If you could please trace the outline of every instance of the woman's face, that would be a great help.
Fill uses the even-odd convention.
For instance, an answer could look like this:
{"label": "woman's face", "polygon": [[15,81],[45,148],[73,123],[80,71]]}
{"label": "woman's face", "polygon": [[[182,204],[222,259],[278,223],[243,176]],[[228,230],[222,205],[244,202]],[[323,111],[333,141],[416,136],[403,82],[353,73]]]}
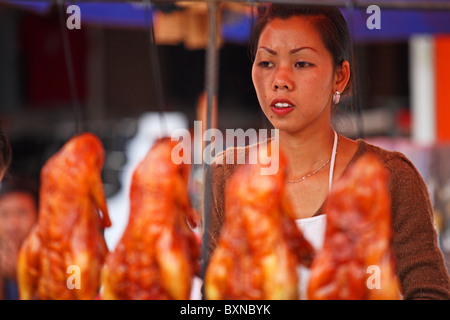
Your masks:
{"label": "woman's face", "polygon": [[315,29],[309,17],[296,16],[285,20],[277,18],[268,23],[261,33],[259,40],[255,59],[252,71],[252,78],[260,105],[266,116],[275,128],[292,133],[314,125],[329,124],[330,110],[332,95],[336,88],[333,64],[331,55],[325,47],[320,35]]}

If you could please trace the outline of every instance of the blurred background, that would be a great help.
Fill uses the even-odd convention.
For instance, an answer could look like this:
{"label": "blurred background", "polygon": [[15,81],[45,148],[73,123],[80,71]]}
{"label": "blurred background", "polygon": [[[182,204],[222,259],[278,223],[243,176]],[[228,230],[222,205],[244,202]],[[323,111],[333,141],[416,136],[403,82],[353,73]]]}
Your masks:
{"label": "blurred background", "polygon": [[[205,89],[205,51],[207,43],[207,7],[205,2],[167,2],[148,5],[141,1],[26,1],[0,0],[0,118],[5,124],[14,151],[10,174],[25,175],[38,183],[41,166],[76,132],[78,126],[99,136],[104,144],[107,156],[102,177],[114,226],[105,233],[109,247],[113,247],[119,238],[128,218],[127,185],[134,165],[145,155],[154,140],[162,131],[158,111],[163,110],[169,132],[178,128],[192,129],[194,120],[202,120],[202,94]],[[367,20],[371,15],[364,6],[353,7],[351,0],[342,8],[354,41],[356,80],[356,94],[344,99],[336,116],[335,125],[339,132],[351,138],[363,138],[382,147],[403,152],[412,160],[428,185],[435,212],[435,221],[441,248],[450,264],[450,127],[450,10],[429,10],[381,8],[381,29],[368,29]],[[251,60],[248,53],[248,38],[256,5],[254,1],[221,3],[219,22],[220,57],[216,125],[221,130],[229,129],[268,128],[268,124],[259,107],[251,80]],[[80,8],[81,29],[67,29],[66,22],[71,15],[66,12],[67,6],[74,4]],[[201,171],[194,171],[190,185],[190,191],[196,206],[200,206]],[[154,78],[155,60],[160,70],[160,80]],[[153,28],[155,43],[151,42],[150,21]]]}

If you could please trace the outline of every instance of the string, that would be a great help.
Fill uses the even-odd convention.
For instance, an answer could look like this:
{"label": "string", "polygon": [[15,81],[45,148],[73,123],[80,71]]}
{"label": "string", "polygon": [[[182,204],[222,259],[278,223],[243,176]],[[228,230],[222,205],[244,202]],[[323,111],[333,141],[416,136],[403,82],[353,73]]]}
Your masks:
{"label": "string", "polygon": [[80,103],[77,92],[74,70],[71,50],[70,48],[70,44],[67,32],[67,27],[65,21],[65,7],[62,0],[58,0],[57,4],[58,10],[59,22],[61,30],[66,67],[72,102],[72,108],[74,113],[75,121],[75,129],[77,133],[83,132],[83,115]]}
{"label": "string", "polygon": [[169,134],[167,123],[164,112],[166,109],[164,96],[161,78],[161,74],[158,55],[156,42],[155,37],[153,21],[150,10],[151,6],[150,0],[145,0],[145,22],[147,26],[148,35],[149,57],[150,63],[155,89],[155,94],[157,106],[159,114],[161,133],[163,137]]}
{"label": "string", "polygon": [[339,137],[335,130],[334,133],[334,140],[332,153],[331,158],[331,162],[329,172],[329,192],[331,191],[333,179],[335,163],[336,156],[337,150],[337,148]]}

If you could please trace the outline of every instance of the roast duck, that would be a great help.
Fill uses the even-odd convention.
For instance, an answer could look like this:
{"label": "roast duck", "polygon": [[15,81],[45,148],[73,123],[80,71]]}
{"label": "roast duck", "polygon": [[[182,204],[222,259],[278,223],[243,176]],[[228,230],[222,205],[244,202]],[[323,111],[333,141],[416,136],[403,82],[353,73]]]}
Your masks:
{"label": "roast duck", "polygon": [[399,282],[395,274],[395,260],[390,246],[392,235],[391,208],[390,197],[388,190],[388,171],[374,155],[364,155],[351,168],[335,185],[329,196],[326,208],[327,220],[323,249],[319,251],[312,265],[308,287],[308,299],[333,300],[343,299],[360,300],[366,299],[370,300],[385,299],[391,300],[400,298],[400,289]]}
{"label": "roast duck", "polygon": [[[54,155],[46,162],[41,171],[40,200],[38,221],[22,245],[18,258],[18,282],[20,299],[93,299],[97,296],[100,285],[100,272],[108,250],[103,235],[103,229],[111,225],[108,213],[101,176],[104,159],[104,150],[101,142],[94,134],[84,133],[72,138]],[[69,276],[74,275],[73,284]]]}
{"label": "roast duck", "polygon": [[[207,299],[298,299],[298,275],[296,270],[299,263],[310,264],[314,254],[313,248],[306,240],[295,224],[292,208],[285,191],[286,167],[286,161],[280,152],[279,161],[279,169],[276,174],[266,175],[261,174],[261,169],[264,165],[260,163],[243,165],[239,166],[228,181],[226,186],[225,207],[225,221],[218,242],[217,246],[212,255],[206,271],[205,280],[205,293]],[[267,149],[260,152],[270,155],[271,144],[267,144]]]}
{"label": "roast duck", "polygon": [[176,165],[171,158],[172,149],[177,144],[166,137],[156,142],[141,163],[137,166],[132,177],[130,196],[130,207],[129,220],[123,235],[113,252],[107,257],[102,276],[103,291],[102,299],[189,299],[191,290],[192,279],[198,271],[199,245],[192,229],[197,225],[198,219],[195,212],[190,203],[187,187],[189,176],[189,165],[183,163]]}

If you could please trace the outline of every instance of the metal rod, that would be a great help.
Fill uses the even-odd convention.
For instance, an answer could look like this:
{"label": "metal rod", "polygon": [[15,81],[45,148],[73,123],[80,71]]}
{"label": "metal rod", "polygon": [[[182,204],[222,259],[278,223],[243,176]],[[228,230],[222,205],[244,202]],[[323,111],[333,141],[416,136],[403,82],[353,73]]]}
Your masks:
{"label": "metal rod", "polygon": [[[208,1],[208,40],[206,52],[205,71],[205,85],[207,96],[206,129],[207,130],[212,128],[212,118],[214,99],[217,99],[218,93],[219,67],[219,54],[218,39],[217,35],[218,31],[218,25],[219,3],[215,1]],[[211,167],[207,164],[212,162],[210,161],[204,161],[203,164],[204,179],[203,192],[203,223],[202,228],[203,232],[202,237],[202,261],[201,278],[204,279],[207,263],[207,257],[209,238],[209,233],[211,193]],[[209,158],[212,156],[208,154],[205,156]]]}
{"label": "metal rod", "polygon": [[[432,1],[434,2],[426,1],[387,1],[375,0],[371,1],[365,0],[366,1],[350,0],[254,0],[254,2],[259,3],[293,4],[316,5],[346,7],[350,5],[356,8],[366,8],[371,5],[376,5],[381,8],[390,9],[405,9],[436,10],[450,10],[450,2],[446,1]],[[230,2],[248,3],[248,0],[226,0]],[[154,0],[157,1],[170,1],[168,0]],[[203,0],[207,2],[210,0]]]}
{"label": "metal rod", "polygon": [[[251,0],[257,3],[267,3],[288,4],[321,5],[325,5],[343,7],[350,5],[354,6],[356,8],[366,8],[370,5],[376,5],[381,8],[392,9],[401,9],[408,10],[406,9],[425,10],[450,10],[450,1],[424,1],[396,0],[391,1],[381,0]],[[126,2],[123,0],[78,0],[79,2]],[[153,3],[175,3],[175,0],[152,0]],[[214,2],[217,0],[186,0],[189,2]],[[225,2],[235,2],[248,4],[248,0],[228,0]],[[146,0],[129,0],[130,3],[141,3]]]}

